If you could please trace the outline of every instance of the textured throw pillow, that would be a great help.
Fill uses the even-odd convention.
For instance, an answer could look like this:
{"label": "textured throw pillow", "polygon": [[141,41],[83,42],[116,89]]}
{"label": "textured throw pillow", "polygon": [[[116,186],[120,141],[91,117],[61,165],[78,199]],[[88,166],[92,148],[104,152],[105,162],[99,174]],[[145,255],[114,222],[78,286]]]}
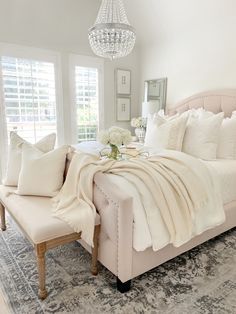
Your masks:
{"label": "textured throw pillow", "polygon": [[145,145],[155,149],[167,149],[176,150],[180,151],[182,147],[182,144],[188,118],[187,114],[178,115],[171,117],[164,117],[157,113],[153,115],[148,117],[146,134],[145,141]]}
{"label": "textured throw pillow", "polygon": [[68,152],[69,146],[63,146],[47,153],[44,153],[32,145],[24,143],[22,146],[22,162],[18,185],[17,194],[22,195],[26,195],[45,196],[52,197],[56,195],[61,188],[63,183],[63,178],[65,167],[66,160],[66,156]]}
{"label": "textured throw pillow", "polygon": [[219,143],[217,151],[217,158],[224,159],[236,159],[236,115],[234,115],[230,118],[225,118],[223,121],[220,132]]}
{"label": "textured throw pillow", "polygon": [[[18,180],[21,167],[21,157],[22,153],[20,144],[25,143],[26,143],[30,144],[14,132],[10,132],[10,143],[8,155],[8,163],[7,168],[6,177],[4,181],[4,185],[13,186],[17,186],[18,184]],[[52,133],[54,134],[50,134],[39,141],[34,145],[38,149],[43,152],[47,152],[53,150],[54,148],[56,138],[56,134]]]}
{"label": "textured throw pillow", "polygon": [[190,155],[206,160],[212,160],[216,159],[216,156],[218,143],[222,121],[223,121],[224,113],[221,113],[207,117],[190,117],[188,123],[185,134],[183,142],[183,147],[182,151]]}

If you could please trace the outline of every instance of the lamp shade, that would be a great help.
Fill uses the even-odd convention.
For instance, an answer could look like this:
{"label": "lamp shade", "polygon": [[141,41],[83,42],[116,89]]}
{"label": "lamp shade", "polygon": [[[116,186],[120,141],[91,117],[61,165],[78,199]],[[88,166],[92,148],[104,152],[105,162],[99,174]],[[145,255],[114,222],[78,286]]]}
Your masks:
{"label": "lamp shade", "polygon": [[158,100],[156,101],[143,102],[142,105],[142,116],[143,118],[147,118],[149,114],[153,114],[158,111],[159,105],[159,101]]}

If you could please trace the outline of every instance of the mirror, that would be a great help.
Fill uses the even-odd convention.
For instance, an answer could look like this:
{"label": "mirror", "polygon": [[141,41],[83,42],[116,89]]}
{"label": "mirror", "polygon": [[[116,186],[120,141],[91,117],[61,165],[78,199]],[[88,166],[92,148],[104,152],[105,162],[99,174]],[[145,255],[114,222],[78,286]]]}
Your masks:
{"label": "mirror", "polygon": [[[152,104],[151,108],[152,106],[154,112],[158,112],[160,109],[164,109],[165,111],[166,103],[167,81],[167,78],[163,78],[159,79],[147,80],[145,82],[144,103],[143,106],[145,106],[145,103],[150,106],[150,102]],[[144,109],[144,111],[148,111],[145,108]]]}

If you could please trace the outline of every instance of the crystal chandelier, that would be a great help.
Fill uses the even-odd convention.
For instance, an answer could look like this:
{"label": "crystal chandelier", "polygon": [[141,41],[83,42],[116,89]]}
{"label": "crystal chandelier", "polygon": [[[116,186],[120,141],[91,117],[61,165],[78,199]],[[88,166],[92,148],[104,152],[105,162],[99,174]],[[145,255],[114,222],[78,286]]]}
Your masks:
{"label": "crystal chandelier", "polygon": [[93,27],[89,29],[89,33],[88,35],[90,44],[93,51],[96,55],[112,59],[123,57],[128,55],[132,50],[134,46],[136,38],[135,30],[129,23],[127,18],[122,0],[102,0],[102,2],[97,18]]}

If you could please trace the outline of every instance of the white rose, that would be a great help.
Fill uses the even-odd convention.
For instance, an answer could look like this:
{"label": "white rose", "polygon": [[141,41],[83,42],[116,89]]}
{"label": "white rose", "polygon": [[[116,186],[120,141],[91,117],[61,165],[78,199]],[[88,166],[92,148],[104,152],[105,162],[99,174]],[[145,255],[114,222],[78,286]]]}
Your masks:
{"label": "white rose", "polygon": [[131,132],[127,130],[128,131],[124,134],[123,135],[123,141],[122,141],[124,145],[128,145],[131,141],[132,139]]}
{"label": "white rose", "polygon": [[131,123],[132,128],[133,127],[137,127],[137,119],[136,118],[132,118]]}
{"label": "white rose", "polygon": [[109,129],[109,133],[115,132],[118,133],[122,133],[124,129],[119,127],[113,126],[110,128]]}
{"label": "white rose", "polygon": [[112,132],[110,132],[110,142],[109,140],[110,144],[112,144],[117,146],[121,146],[122,144],[122,137],[120,132],[114,131]]}
{"label": "white rose", "polygon": [[109,142],[109,132],[105,130],[101,130],[103,131],[100,131],[98,135],[98,139],[103,145],[107,145]]}

